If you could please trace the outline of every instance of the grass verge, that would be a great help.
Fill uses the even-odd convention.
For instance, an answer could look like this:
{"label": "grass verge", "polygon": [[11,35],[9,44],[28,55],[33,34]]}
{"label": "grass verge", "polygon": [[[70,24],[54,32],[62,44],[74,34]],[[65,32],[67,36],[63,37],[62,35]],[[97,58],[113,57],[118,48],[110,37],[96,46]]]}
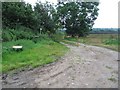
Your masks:
{"label": "grass verge", "polygon": [[118,35],[116,34],[90,34],[90,35],[86,37],[74,38],[67,38],[64,40],[70,41],[79,42],[80,43],[84,43],[90,45],[103,47],[108,48],[113,50],[118,51],[120,52],[119,48],[118,50],[118,44],[119,46],[120,42],[118,39]]}
{"label": "grass verge", "polygon": [[[5,73],[12,70],[18,69],[18,68],[30,66],[34,68],[35,67],[41,66],[52,62],[56,61],[57,59],[58,58],[65,54],[68,49],[68,48],[61,44],[53,41],[51,40],[43,40],[37,43],[36,44],[29,40],[22,40],[15,42],[16,41],[11,42],[7,42],[3,43],[3,48],[4,46],[3,50],[2,61],[2,72]],[[13,51],[10,49],[12,45],[16,44],[17,43],[19,42],[23,47],[23,51],[18,52],[14,51]]]}
{"label": "grass verge", "polygon": [[62,42],[67,44],[75,46],[80,46],[75,42],[74,42],[67,40],[62,40]]}

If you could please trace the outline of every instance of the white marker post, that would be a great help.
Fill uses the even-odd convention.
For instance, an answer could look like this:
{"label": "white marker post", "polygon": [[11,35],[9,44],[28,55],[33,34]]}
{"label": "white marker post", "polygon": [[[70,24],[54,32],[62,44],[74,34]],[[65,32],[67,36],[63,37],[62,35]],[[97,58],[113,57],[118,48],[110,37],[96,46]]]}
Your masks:
{"label": "white marker post", "polygon": [[42,28],[40,28],[40,36],[42,33],[41,34]]}

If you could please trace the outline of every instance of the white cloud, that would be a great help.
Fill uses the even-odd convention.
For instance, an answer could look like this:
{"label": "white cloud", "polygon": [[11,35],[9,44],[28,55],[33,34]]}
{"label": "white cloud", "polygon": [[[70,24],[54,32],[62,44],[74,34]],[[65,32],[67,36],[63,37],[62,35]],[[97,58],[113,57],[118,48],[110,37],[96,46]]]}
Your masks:
{"label": "white cloud", "polygon": [[100,8],[99,13],[98,19],[95,21],[95,23],[94,27],[101,27],[102,29],[102,27],[106,28],[110,27],[109,28],[113,27],[111,28],[117,28],[118,26],[118,1],[120,0],[100,0],[99,10]]}

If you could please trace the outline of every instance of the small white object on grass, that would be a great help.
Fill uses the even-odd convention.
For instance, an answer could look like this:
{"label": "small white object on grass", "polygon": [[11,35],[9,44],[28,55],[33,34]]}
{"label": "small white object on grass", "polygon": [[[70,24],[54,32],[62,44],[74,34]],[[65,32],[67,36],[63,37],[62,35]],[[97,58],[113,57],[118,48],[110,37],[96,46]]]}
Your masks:
{"label": "small white object on grass", "polygon": [[23,46],[12,46],[13,49],[17,51],[22,50],[23,50]]}
{"label": "small white object on grass", "polygon": [[12,46],[12,48],[17,49],[22,49],[23,46]]}

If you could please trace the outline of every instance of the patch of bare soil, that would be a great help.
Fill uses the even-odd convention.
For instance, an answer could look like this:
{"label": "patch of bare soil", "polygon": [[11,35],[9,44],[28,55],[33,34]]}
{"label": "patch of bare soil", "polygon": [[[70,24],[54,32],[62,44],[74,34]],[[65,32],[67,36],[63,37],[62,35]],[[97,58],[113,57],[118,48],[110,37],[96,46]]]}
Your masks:
{"label": "patch of bare soil", "polygon": [[70,48],[70,51],[64,56],[60,58],[61,59],[56,62],[51,64],[45,65],[43,68],[39,67],[32,70],[32,69],[25,71],[20,72],[12,74],[8,74],[7,76],[3,77],[3,81],[2,84],[3,88],[117,88],[118,86],[118,52],[113,51],[108,49],[94,46],[90,46],[82,44],[81,44],[77,47],[75,46],[65,45]]}

